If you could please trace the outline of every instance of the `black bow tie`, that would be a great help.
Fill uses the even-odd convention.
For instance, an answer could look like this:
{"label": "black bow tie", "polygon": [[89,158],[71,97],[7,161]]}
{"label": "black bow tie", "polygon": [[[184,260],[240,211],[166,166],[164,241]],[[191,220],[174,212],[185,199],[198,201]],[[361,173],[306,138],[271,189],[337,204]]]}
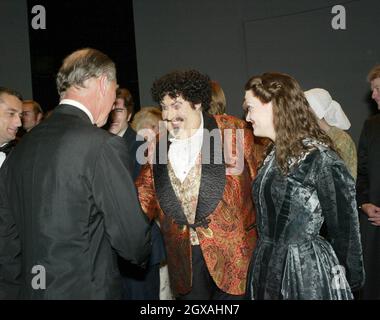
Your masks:
{"label": "black bow tie", "polygon": [[0,152],[2,152],[6,154],[7,156],[9,153],[15,145],[15,141],[14,140],[10,142],[1,147],[0,148]]}

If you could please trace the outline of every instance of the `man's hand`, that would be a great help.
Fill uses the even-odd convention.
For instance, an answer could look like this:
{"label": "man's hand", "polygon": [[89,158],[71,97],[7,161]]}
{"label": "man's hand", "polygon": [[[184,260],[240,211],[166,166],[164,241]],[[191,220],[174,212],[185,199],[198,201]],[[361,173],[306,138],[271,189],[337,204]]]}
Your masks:
{"label": "man's hand", "polygon": [[370,221],[372,225],[376,226],[380,226],[380,207],[378,207],[374,205],[371,203],[366,203],[361,206],[362,211],[368,216],[368,220]]}

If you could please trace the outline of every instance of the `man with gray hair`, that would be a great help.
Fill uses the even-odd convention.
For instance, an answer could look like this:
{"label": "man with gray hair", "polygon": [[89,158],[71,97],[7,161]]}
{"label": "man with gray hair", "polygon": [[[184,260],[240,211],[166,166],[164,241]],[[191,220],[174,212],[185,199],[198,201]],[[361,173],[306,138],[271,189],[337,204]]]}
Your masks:
{"label": "man with gray hair", "polygon": [[[380,267],[380,176],[379,172],[380,164],[380,115],[379,113],[366,120],[363,126],[358,147],[358,171],[356,188],[357,194],[357,201],[360,211],[360,226],[362,237],[363,255],[366,274],[365,284],[360,293],[360,299],[380,299],[380,277],[379,273]],[[371,86],[372,98],[377,104],[380,110],[380,64],[370,70],[367,79]]]}
{"label": "man with gray hair", "polygon": [[0,299],[121,299],[121,280],[117,265],[117,254],[134,264],[145,266],[151,249],[149,225],[140,207],[130,171],[127,147],[121,138],[98,128],[104,125],[113,106],[117,87],[115,65],[105,54],[93,49],[81,49],[65,58],[57,76],[57,86],[61,101],[50,117],[25,136],[11,154],[0,172]]}

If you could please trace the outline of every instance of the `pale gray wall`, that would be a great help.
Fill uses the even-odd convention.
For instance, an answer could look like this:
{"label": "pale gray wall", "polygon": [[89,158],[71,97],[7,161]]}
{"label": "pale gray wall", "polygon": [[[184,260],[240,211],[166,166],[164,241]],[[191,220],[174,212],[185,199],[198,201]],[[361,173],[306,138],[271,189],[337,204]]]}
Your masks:
{"label": "pale gray wall", "polygon": [[32,89],[29,42],[28,26],[27,5],[26,0],[0,0],[0,86],[10,87],[20,92],[25,99],[32,99]]}
{"label": "pale gray wall", "polygon": [[[380,21],[380,1],[376,0],[345,1],[317,0],[312,1],[298,0],[287,1],[277,0],[191,0],[134,0],[135,30],[141,105],[153,104],[150,97],[150,88],[154,79],[174,69],[181,68],[196,68],[220,82],[227,96],[229,113],[240,117],[244,84],[250,76],[267,71],[279,71],[288,73],[296,78],[305,90],[315,87],[322,87],[330,91],[333,97],[340,102],[351,121],[352,126],[349,132],[357,143],[363,122],[371,112],[371,103],[368,99],[369,87],[366,81],[366,75],[373,65],[380,62],[380,43],[379,39]],[[347,15],[347,30],[333,30],[331,23],[333,16],[331,6],[341,3],[345,6]]]}

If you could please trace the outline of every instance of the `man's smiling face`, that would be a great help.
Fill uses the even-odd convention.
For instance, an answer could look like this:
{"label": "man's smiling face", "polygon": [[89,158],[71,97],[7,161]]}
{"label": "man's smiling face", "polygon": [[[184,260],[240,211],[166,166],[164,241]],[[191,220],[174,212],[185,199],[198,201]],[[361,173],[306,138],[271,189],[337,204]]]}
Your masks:
{"label": "man's smiling face", "polygon": [[194,105],[190,102],[186,100],[180,95],[174,98],[170,97],[169,95],[165,95],[161,102],[162,112],[162,119],[166,122],[169,133],[174,137],[178,139],[185,139],[193,135],[199,127],[201,123],[201,104],[196,104]]}
{"label": "man's smiling face", "polygon": [[18,128],[22,125],[21,120],[23,109],[22,101],[15,96],[3,92],[0,96],[0,145],[7,143],[15,139]]}

